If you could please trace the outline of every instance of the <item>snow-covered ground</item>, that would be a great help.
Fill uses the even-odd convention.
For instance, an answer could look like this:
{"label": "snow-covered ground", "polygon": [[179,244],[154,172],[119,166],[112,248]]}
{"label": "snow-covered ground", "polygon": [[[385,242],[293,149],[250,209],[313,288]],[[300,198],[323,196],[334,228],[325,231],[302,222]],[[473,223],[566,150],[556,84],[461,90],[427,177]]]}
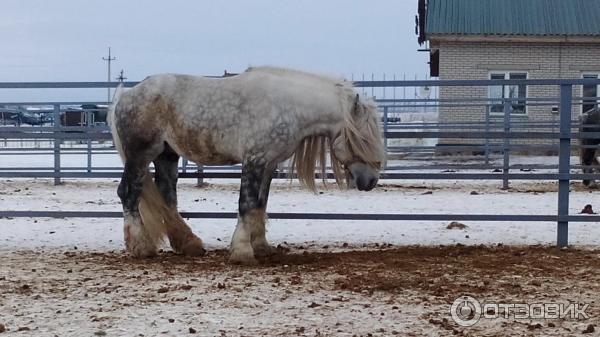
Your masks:
{"label": "snow-covered ground", "polygon": [[[269,212],[403,213],[510,214],[556,214],[557,204],[556,182],[511,181],[512,190],[500,191],[500,181],[453,181],[449,180],[411,181],[380,180],[380,188],[368,193],[323,188],[318,195],[299,189],[297,185],[278,179],[272,189],[269,204]],[[274,242],[289,242],[300,243],[310,241],[324,243],[347,242],[361,243],[388,242],[396,244],[471,244],[503,242],[509,244],[553,244],[556,236],[556,223],[494,222],[472,222],[466,231],[449,231],[445,229],[447,222],[437,221],[334,221],[270,220],[269,235]],[[120,204],[115,192],[118,182],[110,179],[83,180],[65,179],[64,185],[54,186],[51,179],[5,179],[0,181],[0,205],[7,210],[58,210],[121,211]],[[121,226],[119,219],[23,219],[0,219],[0,228],[6,235],[0,239],[0,250],[25,248],[70,246],[77,245],[91,249],[117,249],[122,247]],[[195,187],[193,179],[181,179],[179,186],[180,211],[215,211],[236,212],[239,182],[235,180],[208,180],[210,186],[200,189]],[[233,220],[190,219],[189,223],[211,248],[226,248],[234,226]],[[582,246],[594,246],[600,244],[600,227],[592,223],[572,223],[570,230],[570,243]],[[3,155],[1,167],[52,167],[52,157],[48,155]],[[578,214],[587,203],[600,209],[596,195],[581,186],[580,182],[574,182],[570,199],[570,214]],[[418,158],[390,161],[389,166],[416,166],[442,164],[462,165],[481,164],[481,160],[460,161],[444,156],[425,161]],[[557,157],[512,156],[511,163],[557,165]],[[112,154],[94,154],[93,163],[95,167],[121,167],[119,156]],[[84,167],[86,162],[85,154],[66,154],[61,157],[62,167]],[[413,172],[440,172],[440,169],[427,169]],[[456,172],[488,172],[483,170],[456,170]],[[548,169],[539,169],[534,172],[552,172]],[[572,163],[576,163],[578,158],[572,157]],[[15,221],[24,224],[15,227]]]}
{"label": "snow-covered ground", "polygon": [[[570,244],[583,250],[571,259],[581,264],[561,265],[565,260],[546,249],[521,259],[529,250],[486,252],[487,259],[504,256],[495,262],[464,265],[464,261],[472,257],[469,252],[428,252],[437,245],[486,245],[491,246],[554,245],[556,238],[556,224],[552,222],[464,222],[466,229],[447,229],[448,221],[347,221],[269,220],[267,237],[271,242],[291,249],[290,256],[266,266],[248,268],[231,266],[226,263],[226,252],[235,224],[235,220],[189,219],[189,224],[204,241],[209,251],[208,257],[192,259],[163,253],[158,259],[147,261],[130,260],[123,252],[122,219],[94,219],[2,218],[0,223],[0,323],[7,326],[9,336],[79,336],[86,335],[129,336],[180,336],[195,331],[198,336],[291,336],[414,335],[445,336],[457,332],[475,336],[513,332],[560,336],[583,331],[588,322],[564,322],[538,330],[537,325],[502,321],[485,323],[473,329],[459,329],[447,322],[449,303],[463,291],[479,291],[471,285],[493,283],[479,296],[506,301],[505,290],[515,302],[548,299],[597,301],[596,273],[585,265],[597,257],[600,244],[600,226],[596,223],[571,223],[569,229]],[[370,192],[323,189],[317,194],[302,190],[294,183],[277,180],[271,190],[269,212],[516,214],[557,214],[557,185],[553,182],[512,182],[510,191],[501,191],[499,181],[400,181],[382,180],[378,188]],[[54,186],[52,179],[2,179],[0,183],[0,209],[7,210],[121,211],[116,191],[118,181],[111,179],[66,179],[62,185]],[[236,212],[238,197],[238,180],[209,180],[207,187],[197,188],[193,179],[182,179],[178,185],[180,211]],[[597,192],[584,189],[579,182],[573,182],[570,198],[570,214],[578,214],[587,203],[600,210]],[[409,247],[423,245],[410,258],[402,259],[405,250],[385,259],[378,255],[335,255],[330,252],[376,250],[385,247]],[[2,167],[34,165],[51,166],[33,155],[2,162]],[[503,287],[524,276],[530,282],[542,281],[542,287],[528,285],[515,292]],[[553,276],[568,268],[569,275],[587,275],[585,284]],[[107,155],[101,165],[120,166],[114,155]],[[461,273],[474,268],[468,278],[482,278],[464,282]],[[66,165],[79,166],[82,162],[64,157]],[[374,278],[373,288],[361,281],[363,277]],[[541,162],[522,156],[516,163]],[[494,274],[506,279],[497,285]],[[553,158],[543,158],[545,164],[554,164]]]}
{"label": "snow-covered ground", "polygon": [[[505,214],[556,214],[557,196],[555,183],[515,183],[513,189],[508,191],[499,190],[497,182],[484,183],[448,182],[402,182],[385,181],[374,192],[342,191],[333,188],[314,194],[284,182],[274,183],[269,202],[269,212],[410,213]],[[302,243],[306,242],[333,243],[366,243],[419,244],[428,245],[461,243],[466,244],[553,244],[556,239],[556,223],[496,222],[468,222],[466,230],[446,230],[447,221],[326,221],[304,220],[269,220],[268,235],[273,242]],[[122,248],[122,236],[121,219],[47,219],[16,218],[12,219],[0,219],[0,250],[16,250],[26,248],[78,246],[90,250],[109,250]],[[121,207],[116,192],[117,180],[68,180],[62,185],[54,187],[51,180],[11,180],[0,181],[0,202],[5,210],[55,210],[120,211]],[[204,188],[196,188],[191,179],[178,184],[180,211],[236,212],[238,197],[238,185],[232,180],[213,183]],[[235,226],[235,220],[189,219],[189,225],[203,238],[210,249],[226,248]],[[572,223],[570,227],[570,243],[579,246],[596,246],[600,244],[600,226],[594,223]],[[587,203],[600,209],[596,194],[577,188],[570,196],[570,212],[577,215]]]}

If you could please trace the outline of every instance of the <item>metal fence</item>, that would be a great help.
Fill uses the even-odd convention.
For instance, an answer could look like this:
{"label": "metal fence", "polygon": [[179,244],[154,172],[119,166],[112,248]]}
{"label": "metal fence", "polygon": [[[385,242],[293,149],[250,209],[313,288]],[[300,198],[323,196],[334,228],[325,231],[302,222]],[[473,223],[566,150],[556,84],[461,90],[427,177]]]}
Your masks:
{"label": "metal fence", "polygon": [[[569,181],[574,180],[599,178],[598,174],[571,173],[571,169],[580,170],[580,165],[570,165],[570,157],[580,146],[571,140],[586,138],[600,138],[600,132],[579,132],[580,122],[572,112],[573,106],[598,99],[587,97],[573,97],[573,87],[583,85],[600,85],[599,79],[542,79],[536,80],[423,81],[357,81],[354,85],[361,88],[450,87],[477,87],[518,85],[558,87],[559,95],[546,97],[521,97],[503,98],[469,97],[421,99],[375,99],[381,112],[385,146],[390,156],[427,159],[432,158],[450,158],[443,153],[465,153],[476,154],[477,163],[465,165],[455,163],[403,165],[403,161],[388,165],[381,179],[494,180],[502,181],[502,188],[509,188],[510,180],[543,180],[558,181],[558,212],[554,215],[433,214],[351,214],[329,213],[270,213],[270,218],[277,219],[374,220],[433,220],[512,221],[557,221],[557,246],[568,245],[568,222],[600,222],[600,216],[569,215]],[[52,155],[52,167],[0,167],[0,178],[52,177],[58,185],[63,178],[117,178],[121,176],[121,167],[99,167],[93,164],[93,155],[113,153],[110,131],[106,125],[94,119],[93,114],[106,109],[100,106],[106,102],[49,102],[5,102],[0,104],[5,107],[26,106],[44,107],[48,123],[37,126],[0,126],[0,163],[3,155],[36,154]],[[448,107],[459,108],[482,107],[482,116],[478,120],[447,123],[435,121],[403,121],[403,116],[423,110],[429,112]],[[202,167],[183,161],[179,177],[196,179],[213,178],[240,178],[240,167]],[[0,210],[0,217],[121,217],[121,212],[41,211],[18,211]],[[115,87],[116,83],[94,82],[60,82],[56,83],[0,83],[0,89],[91,88]],[[511,164],[511,152],[547,150],[558,155],[558,165],[523,165]],[[530,106],[556,106],[556,112],[550,120],[536,121],[522,118],[511,113],[511,108],[516,102]],[[441,146],[438,144],[397,146],[390,142],[408,139],[473,139],[476,143]],[[87,164],[78,168],[61,166],[61,157],[67,154],[86,154]],[[236,213],[182,213],[187,218],[236,218]],[[96,107],[80,110],[80,125],[68,125],[66,113],[84,105]],[[490,106],[503,106],[503,115],[490,115]],[[34,141],[36,146],[20,143],[28,141]],[[457,169],[471,171],[467,173],[452,172]],[[128,88],[137,82],[123,82]],[[537,169],[545,169],[546,173],[533,173]],[[288,178],[283,172],[276,178]]]}

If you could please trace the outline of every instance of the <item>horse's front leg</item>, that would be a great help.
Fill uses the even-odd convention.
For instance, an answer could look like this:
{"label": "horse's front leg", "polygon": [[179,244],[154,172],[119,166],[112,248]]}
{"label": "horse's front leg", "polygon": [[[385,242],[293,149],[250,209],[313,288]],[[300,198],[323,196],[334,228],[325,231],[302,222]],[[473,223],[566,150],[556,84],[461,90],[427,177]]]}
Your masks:
{"label": "horse's front leg", "polygon": [[262,208],[263,220],[256,229],[251,239],[251,243],[254,251],[254,256],[258,258],[263,258],[277,254],[277,249],[269,244],[266,238],[266,230],[265,226],[266,222],[266,211],[271,183],[274,172],[274,169],[267,169],[264,173],[259,192],[259,203]]}
{"label": "horse's front leg", "polygon": [[253,246],[253,242],[262,237],[264,242],[265,230],[265,216],[266,198],[260,197],[263,180],[267,171],[266,166],[262,161],[255,159],[245,160],[242,166],[241,186],[240,191],[239,201],[238,222],[232,239],[230,251],[230,262],[244,264],[256,264],[257,262]]}

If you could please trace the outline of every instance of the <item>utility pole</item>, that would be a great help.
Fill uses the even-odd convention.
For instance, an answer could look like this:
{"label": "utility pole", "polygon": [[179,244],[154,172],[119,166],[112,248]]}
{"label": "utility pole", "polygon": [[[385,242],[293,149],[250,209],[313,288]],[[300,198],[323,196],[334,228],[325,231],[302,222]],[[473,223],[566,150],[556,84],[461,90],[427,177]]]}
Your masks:
{"label": "utility pole", "polygon": [[[111,83],[111,62],[117,59],[115,58],[117,57],[111,57],[111,48],[109,45],[108,50],[108,58],[103,57],[101,58],[105,61],[107,61],[108,69],[108,78],[107,82]],[[111,102],[110,95],[110,87],[108,87],[107,96],[107,103],[109,103]]]}
{"label": "utility pole", "polygon": [[124,71],[125,70],[121,69],[120,74],[116,79],[117,80],[121,83],[122,83],[128,78],[124,76]]}

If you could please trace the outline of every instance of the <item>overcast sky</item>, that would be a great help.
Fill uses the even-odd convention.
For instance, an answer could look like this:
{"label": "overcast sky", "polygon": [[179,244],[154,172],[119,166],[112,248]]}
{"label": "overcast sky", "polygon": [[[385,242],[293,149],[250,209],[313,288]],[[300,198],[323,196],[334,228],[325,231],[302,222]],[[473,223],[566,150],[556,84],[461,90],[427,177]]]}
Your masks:
{"label": "overcast sky", "polygon": [[379,79],[385,72],[390,79],[393,74],[401,77],[404,72],[412,79],[417,73],[421,79],[427,74],[426,53],[419,52],[414,29],[417,0],[380,0],[376,1],[320,0],[303,1],[265,0],[210,1],[206,0],[133,1],[115,0],[90,1],[74,0],[2,0],[2,18],[0,22],[0,81],[106,81],[106,62],[102,61],[109,45],[117,59],[113,64],[113,79],[122,68],[129,80],[140,80],[150,74],[168,72],[204,75],[221,75],[226,68],[230,72],[241,72],[250,65],[278,65],[342,76],[360,78],[363,72],[368,79],[373,72]]}

